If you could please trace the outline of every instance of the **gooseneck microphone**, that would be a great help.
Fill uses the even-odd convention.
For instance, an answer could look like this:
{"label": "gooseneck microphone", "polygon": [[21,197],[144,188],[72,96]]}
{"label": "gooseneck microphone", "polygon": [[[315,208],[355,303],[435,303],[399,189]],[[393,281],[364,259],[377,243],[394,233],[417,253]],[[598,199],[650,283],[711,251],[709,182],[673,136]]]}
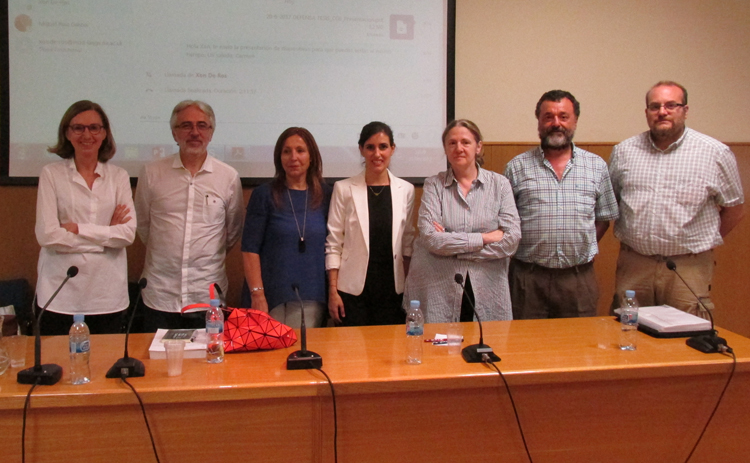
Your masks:
{"label": "gooseneck microphone", "polygon": [[138,294],[130,318],[126,331],[124,353],[124,357],[116,361],[114,365],[110,368],[106,374],[106,378],[137,377],[143,377],[145,374],[145,366],[142,361],[134,358],[130,358],[128,352],[128,344],[129,336],[135,313],[137,310],[141,297],[143,289],[147,286],[147,282],[146,278],[141,278],[138,283]]}
{"label": "gooseneck microphone", "polygon": [[686,344],[695,349],[705,353],[712,353],[727,352],[731,351],[725,339],[718,336],[714,326],[714,320],[712,314],[705,306],[701,300],[680,274],[677,270],[676,264],[671,260],[666,260],[666,267],[675,273],[696,299],[703,310],[708,316],[711,323],[711,330],[710,334],[695,336],[687,339]]}
{"label": "gooseneck microphone", "polygon": [[462,358],[468,363],[485,363],[485,359],[483,359],[483,355],[487,355],[489,359],[494,362],[502,360],[494,353],[492,348],[484,343],[483,336],[483,329],[481,321],[474,304],[468,296],[466,295],[463,276],[457,272],[454,276],[455,282],[463,289],[463,295],[471,307],[479,325],[480,333],[479,344],[470,345],[462,349]]}
{"label": "gooseneck microphone", "polygon": [[304,305],[299,293],[299,289],[297,284],[292,284],[291,286],[300,305],[301,315],[300,340],[301,344],[301,349],[290,354],[287,359],[287,370],[310,369],[318,369],[322,368],[322,358],[319,354],[307,350],[306,329]]}
{"label": "gooseneck microphone", "polygon": [[[34,320],[35,352],[35,363],[33,367],[18,372],[16,381],[20,384],[29,384],[52,385],[57,383],[62,378],[62,367],[55,364],[41,364],[41,345],[40,322],[43,314],[47,308],[70,278],[75,277],[78,273],[79,269],[75,265],[68,268],[65,278],[55,291]],[[37,304],[34,303],[33,307]]]}

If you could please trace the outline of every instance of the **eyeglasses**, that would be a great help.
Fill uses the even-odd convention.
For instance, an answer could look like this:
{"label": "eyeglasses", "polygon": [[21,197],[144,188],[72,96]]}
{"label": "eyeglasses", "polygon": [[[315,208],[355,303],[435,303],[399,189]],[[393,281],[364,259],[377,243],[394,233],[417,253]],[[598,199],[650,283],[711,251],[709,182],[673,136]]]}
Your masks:
{"label": "eyeglasses", "polygon": [[183,122],[175,127],[175,129],[185,132],[192,132],[193,128],[196,128],[200,132],[206,132],[212,129],[211,125],[205,122],[199,122],[195,124],[191,122]]}
{"label": "eyeglasses", "polygon": [[647,110],[651,112],[658,112],[663,106],[667,112],[674,112],[677,108],[686,106],[687,105],[674,102],[668,102],[663,104],[657,103],[652,103],[647,106]]}
{"label": "eyeglasses", "polygon": [[69,127],[72,132],[77,135],[82,135],[87,128],[90,133],[95,135],[100,133],[104,127],[100,124],[92,124],[88,125],[78,124],[73,124],[69,126]]}

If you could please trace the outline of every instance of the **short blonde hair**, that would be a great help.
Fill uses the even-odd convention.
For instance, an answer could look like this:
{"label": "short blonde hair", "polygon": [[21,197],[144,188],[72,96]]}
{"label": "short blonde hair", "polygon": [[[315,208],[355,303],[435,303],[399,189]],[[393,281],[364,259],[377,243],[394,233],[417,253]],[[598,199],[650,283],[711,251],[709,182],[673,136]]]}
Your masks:
{"label": "short blonde hair", "polygon": [[[463,127],[469,130],[472,134],[477,144],[482,143],[483,140],[481,132],[477,125],[468,119],[456,119],[449,123],[444,130],[442,137],[443,146],[445,147],[446,139],[450,130],[456,127]],[[481,167],[484,163],[484,146],[476,156],[476,163]]]}

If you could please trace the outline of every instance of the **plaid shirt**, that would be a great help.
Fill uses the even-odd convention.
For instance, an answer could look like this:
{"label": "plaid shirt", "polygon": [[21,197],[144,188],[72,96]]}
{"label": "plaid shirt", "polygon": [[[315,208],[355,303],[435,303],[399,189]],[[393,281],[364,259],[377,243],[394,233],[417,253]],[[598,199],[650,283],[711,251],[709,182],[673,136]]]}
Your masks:
{"label": "plaid shirt", "polygon": [[557,177],[552,166],[546,158],[540,146],[513,158],[506,167],[505,175],[511,182],[521,222],[522,237],[515,258],[549,268],[567,268],[590,262],[598,252],[595,221],[609,221],[618,218],[618,208],[610,181],[606,163],[601,157],[574,146],[571,159],[566,166],[561,179]]}
{"label": "plaid shirt", "polygon": [[744,197],[735,157],[727,146],[714,139],[687,127],[682,136],[663,152],[654,145],[648,131],[615,145],[611,156],[609,169],[614,190],[619,202],[621,214],[615,225],[615,236],[640,254],[669,256],[701,253],[723,243],[719,230],[720,222],[718,206],[731,207],[744,203]]}

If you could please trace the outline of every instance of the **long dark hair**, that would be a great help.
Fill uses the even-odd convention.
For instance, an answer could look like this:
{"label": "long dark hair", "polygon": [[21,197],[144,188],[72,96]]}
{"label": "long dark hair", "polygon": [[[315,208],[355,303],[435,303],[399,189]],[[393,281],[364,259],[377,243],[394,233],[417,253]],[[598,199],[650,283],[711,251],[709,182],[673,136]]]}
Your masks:
{"label": "long dark hair", "polygon": [[114,156],[116,150],[116,146],[114,138],[110,129],[110,124],[106,114],[100,105],[88,100],[82,100],[74,103],[67,109],[63,116],[58,128],[58,139],[56,145],[48,147],[47,151],[56,154],[62,158],[66,159],[74,157],[75,153],[72,143],[66,138],[66,133],[71,121],[79,114],[91,110],[95,111],[101,116],[103,128],[106,132],[106,136],[99,149],[98,156],[98,161],[105,163]]}
{"label": "long dark hair", "polygon": [[322,160],[318,146],[313,136],[307,129],[300,127],[291,127],[283,131],[279,137],[274,148],[274,158],[275,174],[271,184],[272,195],[275,206],[279,208],[284,204],[284,192],[286,188],[286,174],[281,161],[281,156],[284,144],[288,138],[296,135],[302,138],[306,145],[309,153],[310,160],[310,164],[306,174],[306,181],[311,194],[309,200],[310,204],[313,208],[317,208],[321,206],[323,199],[323,192],[322,185],[323,181],[322,170]]}
{"label": "long dark hair", "polygon": [[363,148],[368,139],[374,135],[379,133],[383,133],[388,137],[391,147],[395,146],[393,134],[392,130],[390,126],[382,122],[378,121],[374,121],[367,124],[362,128],[359,139],[358,144],[360,148]]}

